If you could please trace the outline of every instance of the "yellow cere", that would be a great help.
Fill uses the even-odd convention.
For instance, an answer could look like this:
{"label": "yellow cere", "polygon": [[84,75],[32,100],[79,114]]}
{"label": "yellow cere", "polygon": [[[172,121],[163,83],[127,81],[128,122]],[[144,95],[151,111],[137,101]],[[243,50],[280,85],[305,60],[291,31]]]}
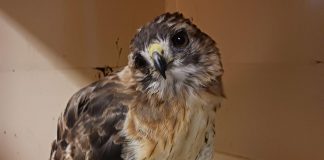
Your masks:
{"label": "yellow cere", "polygon": [[152,58],[152,54],[155,52],[159,52],[157,53],[162,54],[163,49],[161,45],[156,43],[152,44],[148,47],[148,49],[149,53]]}

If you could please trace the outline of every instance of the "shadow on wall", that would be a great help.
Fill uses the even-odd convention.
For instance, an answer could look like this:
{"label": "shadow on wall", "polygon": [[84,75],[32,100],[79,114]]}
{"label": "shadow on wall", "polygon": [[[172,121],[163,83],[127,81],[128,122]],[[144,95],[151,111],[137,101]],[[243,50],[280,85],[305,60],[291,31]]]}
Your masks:
{"label": "shadow on wall", "polygon": [[[23,3],[18,0],[4,0],[0,2],[0,11],[2,12],[16,23],[41,45],[46,47],[51,52],[44,52],[42,56],[47,57],[55,69],[75,69],[79,70],[90,69],[94,67],[108,65],[113,67],[118,66],[125,65],[127,62],[128,49],[129,43],[138,28],[149,20],[158,15],[164,11],[164,1],[161,0],[157,1],[146,0],[136,1],[106,1],[102,0],[86,1],[66,1],[62,0],[52,1],[35,0],[31,3]],[[92,75],[86,74],[86,72],[80,72],[81,78],[93,79]],[[119,59],[118,49],[123,48]],[[116,41],[118,41],[118,48],[116,48]]]}
{"label": "shadow on wall", "polygon": [[[35,0],[28,2],[17,0],[0,0],[0,102],[0,160],[11,160],[22,159],[27,160],[48,159],[51,141],[55,138],[57,118],[61,113],[73,92],[97,78],[97,72],[92,69],[95,67],[109,65],[113,67],[126,64],[127,60],[129,42],[140,26],[164,11],[164,1],[141,0],[137,1],[127,0],[119,1],[91,0],[73,1],[59,0],[51,1]],[[119,61],[117,60],[120,48],[123,48]],[[115,42],[119,39],[117,49]]]}

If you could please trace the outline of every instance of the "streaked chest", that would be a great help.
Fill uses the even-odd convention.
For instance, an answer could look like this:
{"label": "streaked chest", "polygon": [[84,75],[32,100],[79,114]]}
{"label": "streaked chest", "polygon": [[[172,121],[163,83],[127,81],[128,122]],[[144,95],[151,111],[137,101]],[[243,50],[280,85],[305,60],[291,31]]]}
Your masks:
{"label": "streaked chest", "polygon": [[[215,108],[216,102],[209,103],[203,99],[195,97],[189,97],[186,103],[186,109],[178,115],[179,118],[174,122],[171,123],[161,124],[161,126],[165,125],[165,127],[160,128],[159,134],[155,136],[154,140],[149,140],[143,139],[139,141],[133,141],[133,147],[136,159],[164,160],[188,160],[203,159],[208,160],[213,157],[214,143],[214,137],[215,133],[214,129],[215,113]],[[172,130],[167,124],[172,124]]]}

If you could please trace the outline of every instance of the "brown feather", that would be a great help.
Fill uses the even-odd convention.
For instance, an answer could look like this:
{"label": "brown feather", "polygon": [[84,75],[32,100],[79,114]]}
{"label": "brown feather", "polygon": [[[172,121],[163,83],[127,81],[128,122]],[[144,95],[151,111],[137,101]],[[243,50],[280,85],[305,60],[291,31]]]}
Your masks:
{"label": "brown feather", "polygon": [[122,146],[125,139],[118,133],[122,129],[122,125],[125,119],[125,116],[128,111],[128,105],[134,96],[133,97],[134,90],[129,88],[131,87],[121,82],[117,75],[111,75],[82,89],[72,96],[63,115],[58,120],[57,139],[53,142],[51,154],[51,160],[76,159],[95,159],[97,160],[110,158],[115,159],[121,159]]}

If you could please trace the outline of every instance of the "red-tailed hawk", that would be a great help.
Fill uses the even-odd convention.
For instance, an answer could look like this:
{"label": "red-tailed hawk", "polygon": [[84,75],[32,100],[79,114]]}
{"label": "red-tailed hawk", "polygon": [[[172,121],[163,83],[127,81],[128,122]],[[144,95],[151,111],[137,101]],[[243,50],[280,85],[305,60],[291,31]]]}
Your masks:
{"label": "red-tailed hawk", "polygon": [[219,52],[212,39],[179,13],[165,13],[142,27],[131,41],[128,65],[121,71],[110,75],[82,89],[71,97],[63,114],[58,121],[57,136],[52,145],[50,160],[118,160],[122,159],[129,160],[209,160],[213,159],[215,130],[215,113],[223,96],[223,91],[221,78],[223,71]]}

